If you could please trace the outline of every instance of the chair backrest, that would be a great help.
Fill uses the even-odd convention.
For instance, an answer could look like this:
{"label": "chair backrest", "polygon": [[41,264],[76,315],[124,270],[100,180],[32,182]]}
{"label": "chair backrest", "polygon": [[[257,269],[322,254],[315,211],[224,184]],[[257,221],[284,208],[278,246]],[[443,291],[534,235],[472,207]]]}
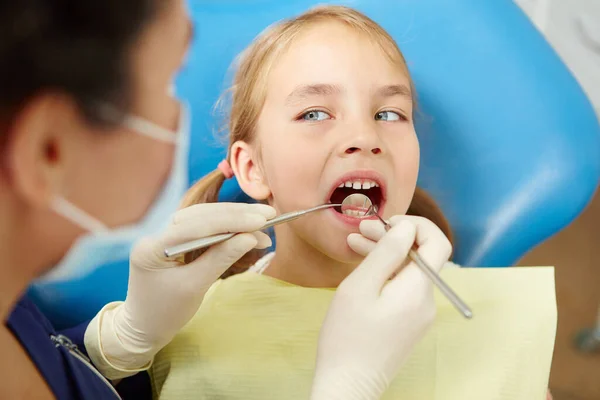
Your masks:
{"label": "chair backrest", "polygon": [[[419,184],[437,200],[450,222],[456,235],[455,261],[464,265],[481,266],[510,266],[527,251],[565,226],[579,214],[592,196],[600,176],[600,126],[589,101],[563,63],[518,7],[511,0],[357,0],[342,2],[299,0],[194,0],[190,5],[197,32],[188,67],[178,81],[178,96],[189,100],[194,118],[190,166],[190,184],[214,169],[225,154],[224,142],[216,136],[221,121],[214,119],[213,106],[228,84],[231,63],[256,35],[273,22],[302,12],[318,3],[348,4],[364,12],[382,25],[396,40],[404,53],[416,85],[421,112],[417,127],[422,149],[422,162]],[[101,269],[80,281],[35,288],[32,294],[57,323],[69,324],[91,316],[106,302],[125,297],[128,264],[124,261]],[[235,182],[227,182],[222,195],[226,199],[238,198],[241,194]]]}

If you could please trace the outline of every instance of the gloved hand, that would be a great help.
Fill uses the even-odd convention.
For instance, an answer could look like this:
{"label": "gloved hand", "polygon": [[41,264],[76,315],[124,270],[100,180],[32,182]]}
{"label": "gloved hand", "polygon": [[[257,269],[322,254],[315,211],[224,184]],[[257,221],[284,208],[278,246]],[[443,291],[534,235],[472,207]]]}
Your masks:
{"label": "gloved hand", "polygon": [[[133,248],[130,259],[130,271],[128,291],[125,302],[110,303],[94,319],[86,331],[85,344],[90,357],[98,369],[109,379],[120,379],[149,367],[153,358],[196,313],[208,289],[230,266],[253,248],[265,248],[271,246],[271,240],[266,234],[258,231],[267,221],[275,216],[276,212],[271,206],[259,204],[213,203],[195,205],[177,212],[167,230],[159,237],[142,239]],[[164,258],[164,248],[207,236],[228,232],[252,232],[235,235],[232,239],[210,248],[194,261],[186,265]]]}
{"label": "gloved hand", "polygon": [[438,273],[450,256],[452,248],[449,241],[437,226],[425,218],[410,216],[394,216],[389,223],[394,226],[386,233],[382,222],[371,220],[363,221],[360,226],[360,234],[350,234],[347,241],[352,250],[367,257],[340,285],[332,302],[320,334],[315,377],[311,400],[364,400],[380,399],[415,345],[423,336],[433,321],[436,313],[432,283],[413,261],[407,258],[409,250],[415,242],[418,246],[418,254]]}

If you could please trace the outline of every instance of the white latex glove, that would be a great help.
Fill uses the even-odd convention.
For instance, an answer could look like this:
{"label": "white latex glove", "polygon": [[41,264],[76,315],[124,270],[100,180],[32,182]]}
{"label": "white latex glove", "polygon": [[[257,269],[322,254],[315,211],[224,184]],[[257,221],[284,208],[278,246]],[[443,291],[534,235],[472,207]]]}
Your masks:
{"label": "white latex glove", "polygon": [[364,400],[379,399],[384,393],[415,345],[423,336],[435,317],[435,308],[432,283],[413,261],[407,258],[409,249],[415,243],[419,246],[418,253],[438,273],[451,254],[451,245],[449,241],[437,226],[425,218],[410,216],[394,216],[389,222],[394,226],[386,233],[382,223],[374,220],[363,221],[360,226],[360,234],[350,234],[347,241],[354,251],[367,257],[339,286],[320,333],[315,377],[311,399],[316,400]]}
{"label": "white latex glove", "polygon": [[[90,357],[98,369],[109,379],[120,379],[149,367],[153,358],[196,313],[208,289],[230,266],[253,248],[265,248],[271,246],[271,239],[264,233],[256,231],[277,214],[271,206],[259,204],[211,203],[191,206],[176,213],[171,224],[161,236],[154,238],[144,238],[135,245],[131,253],[129,283],[126,301],[108,304],[94,319],[86,331],[85,344]],[[227,241],[210,248],[191,264],[183,265],[176,261],[165,259],[164,248],[192,240],[226,232],[253,232],[240,234]]]}

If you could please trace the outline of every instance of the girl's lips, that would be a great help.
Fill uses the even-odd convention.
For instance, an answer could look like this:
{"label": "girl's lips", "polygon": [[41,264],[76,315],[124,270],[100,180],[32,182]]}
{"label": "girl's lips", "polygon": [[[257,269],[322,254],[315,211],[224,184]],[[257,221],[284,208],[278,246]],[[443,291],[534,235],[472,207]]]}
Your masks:
{"label": "girl's lips", "polygon": [[347,225],[354,227],[358,227],[360,225],[361,221],[371,219],[377,219],[377,217],[375,216],[366,217],[362,218],[359,218],[340,213],[336,211],[332,208],[331,208],[327,210],[327,212],[332,213],[336,219]]}
{"label": "girl's lips", "polygon": [[344,205],[341,207],[334,207],[334,209],[339,208],[344,210],[345,211],[355,211],[360,212],[363,214],[365,214],[371,210],[362,206],[348,205]]}

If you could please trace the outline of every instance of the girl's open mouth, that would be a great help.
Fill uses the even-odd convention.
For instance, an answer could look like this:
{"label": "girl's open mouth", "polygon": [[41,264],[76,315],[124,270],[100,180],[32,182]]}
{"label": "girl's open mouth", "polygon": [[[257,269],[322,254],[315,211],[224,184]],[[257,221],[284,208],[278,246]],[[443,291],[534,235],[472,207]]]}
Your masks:
{"label": "girl's open mouth", "polygon": [[[371,201],[373,205],[377,210],[381,210],[384,202],[384,193],[381,186],[381,183],[374,179],[360,178],[352,178],[346,180],[339,184],[337,188],[334,189],[329,200],[334,204],[341,204],[347,196],[357,193],[367,196]],[[361,204],[357,204],[349,207],[344,207],[344,211],[340,206],[333,208],[336,212],[349,217],[359,218],[364,217],[367,211],[368,205],[366,207]]]}

